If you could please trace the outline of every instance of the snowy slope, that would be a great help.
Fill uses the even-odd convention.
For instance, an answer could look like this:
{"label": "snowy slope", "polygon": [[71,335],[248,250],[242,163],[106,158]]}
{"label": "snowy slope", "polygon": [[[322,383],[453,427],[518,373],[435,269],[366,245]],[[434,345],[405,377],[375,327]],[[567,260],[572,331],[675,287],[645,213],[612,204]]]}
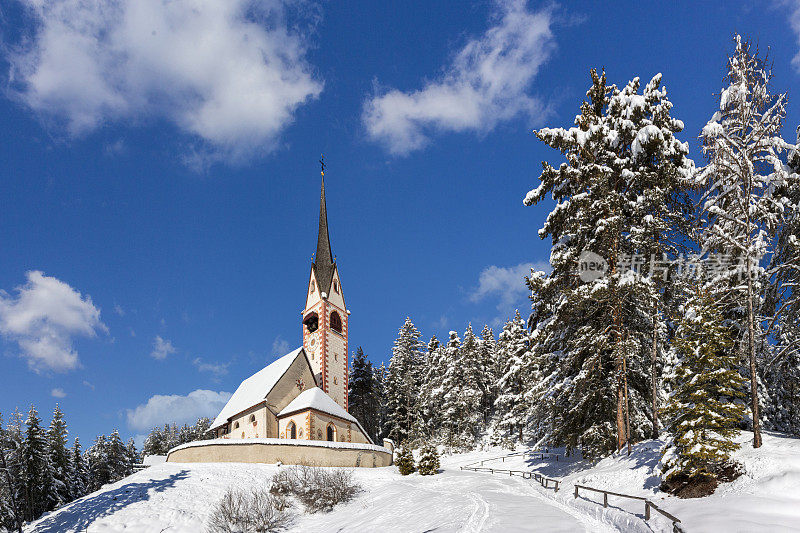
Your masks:
{"label": "snowy slope", "polygon": [[[634,446],[630,458],[625,452],[606,458],[594,465],[571,461],[534,460],[517,457],[485,464],[502,468],[534,469],[546,475],[563,480],[564,486],[555,498],[559,501],[573,505],[605,521],[615,523],[620,529],[650,531],[644,524],[644,506],[641,502],[609,496],[609,510],[589,501],[602,502],[602,494],[581,493],[581,498],[575,501],[573,487],[575,483],[632,495],[647,497],[680,519],[688,532],[719,532],[723,533],[746,532],[800,532],[800,440],[777,433],[765,432],[762,449],[754,450],[751,445],[752,433],[742,433],[738,440],[743,444],[734,457],[744,466],[745,474],[733,482],[720,485],[713,495],[699,499],[681,499],[661,492],[658,488],[660,481],[658,464],[664,442],[658,441],[646,441]],[[671,531],[670,522],[657,515],[649,524],[653,531]],[[630,520],[636,514],[639,518]]]}
{"label": "snowy slope", "polygon": [[[495,477],[445,467],[443,473],[432,477],[400,476],[395,467],[374,469],[356,469],[353,476],[365,489],[356,499],[325,514],[304,515],[300,512],[290,531],[318,532],[345,531],[364,533],[437,531],[437,533],[490,531],[505,532],[525,531],[568,532],[582,531],[601,532],[614,530],[596,521],[585,517],[564,505],[541,496],[529,483],[518,478]],[[279,467],[272,465],[242,464],[187,464],[166,463],[153,466],[72,503],[32,524],[26,532],[145,532],[196,533],[203,530],[210,508],[231,485],[242,488],[264,486]]]}
{"label": "snowy slope", "polygon": [[[442,457],[443,472],[432,477],[398,475],[396,468],[355,469],[354,478],[366,489],[353,500],[326,514],[305,515],[300,512],[289,531],[319,532],[417,532],[538,531],[545,532],[580,531],[671,532],[670,522],[658,516],[645,523],[643,502],[610,497],[607,510],[595,502],[602,502],[602,496],[589,494],[573,499],[573,483],[577,483],[649,498],[681,519],[688,532],[800,532],[800,440],[765,432],[763,448],[754,451],[747,442],[750,434],[740,436],[745,445],[735,454],[747,472],[734,482],[722,485],[708,498],[682,500],[659,492],[658,462],[663,442],[649,441],[636,445],[630,458],[624,453],[607,458],[592,466],[582,461],[526,459],[518,456],[486,463],[505,469],[534,469],[564,482],[558,494],[521,478],[458,470],[461,465],[510,453],[500,448]],[[71,504],[27,527],[28,532],[62,531],[113,532],[202,532],[210,508],[229,487],[264,486],[280,466],[247,464],[187,464],[165,463],[150,467]]]}

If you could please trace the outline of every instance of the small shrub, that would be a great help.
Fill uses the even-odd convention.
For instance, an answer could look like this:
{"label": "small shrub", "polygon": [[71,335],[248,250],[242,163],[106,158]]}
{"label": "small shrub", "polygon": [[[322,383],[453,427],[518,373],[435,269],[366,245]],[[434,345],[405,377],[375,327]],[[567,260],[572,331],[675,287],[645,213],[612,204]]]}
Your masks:
{"label": "small shrub", "polygon": [[258,489],[249,492],[233,489],[229,489],[213,510],[209,518],[206,530],[210,533],[266,533],[280,531],[290,524],[292,517],[287,510],[290,505],[283,496],[272,494],[262,489]]}
{"label": "small shrub", "polygon": [[277,496],[294,496],[302,503],[306,511],[311,513],[331,511],[337,504],[348,501],[362,489],[353,481],[352,472],[340,469],[326,469],[318,467],[297,466],[292,468],[283,470],[273,477],[270,493]]}
{"label": "small shrub", "polygon": [[401,475],[408,475],[416,471],[414,462],[413,451],[409,448],[404,446],[399,449],[397,455],[396,464]]}
{"label": "small shrub", "polygon": [[425,444],[420,451],[420,458],[417,464],[417,469],[421,475],[433,475],[437,473],[440,466],[439,456],[436,447],[430,444]]}

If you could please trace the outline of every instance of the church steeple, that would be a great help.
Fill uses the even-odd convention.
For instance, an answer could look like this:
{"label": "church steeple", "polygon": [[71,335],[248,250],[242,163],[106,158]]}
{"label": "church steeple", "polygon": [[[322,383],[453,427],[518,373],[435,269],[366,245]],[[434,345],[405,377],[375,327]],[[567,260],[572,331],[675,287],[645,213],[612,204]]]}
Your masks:
{"label": "church steeple", "polygon": [[318,232],[318,239],[314,264],[314,268],[319,286],[321,291],[329,292],[334,270],[334,262],[331,247],[328,227],[324,179],[324,162],[323,164],[320,203],[320,208]]}
{"label": "church steeple", "polygon": [[316,384],[344,409],[348,409],[348,380],[349,376],[348,347],[349,313],[345,303],[339,271],[332,254],[328,227],[324,177],[324,164],[321,159],[322,173],[317,249],[307,287],[305,308],[302,313],[303,335],[303,345],[314,373]]}

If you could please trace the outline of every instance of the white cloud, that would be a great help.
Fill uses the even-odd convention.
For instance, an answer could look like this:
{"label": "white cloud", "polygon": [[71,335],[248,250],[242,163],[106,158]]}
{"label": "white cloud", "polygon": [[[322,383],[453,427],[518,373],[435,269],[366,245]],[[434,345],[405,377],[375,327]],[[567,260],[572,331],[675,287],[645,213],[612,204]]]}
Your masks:
{"label": "white cloud", "polygon": [[123,308],[118,304],[115,304],[114,306],[114,310],[117,315],[121,317],[125,316],[125,312]]}
{"label": "white cloud", "polygon": [[211,363],[203,361],[201,358],[195,358],[192,362],[199,372],[207,372],[213,374],[214,378],[217,379],[228,373],[228,367],[230,363]]}
{"label": "white cloud", "polygon": [[50,370],[62,372],[77,368],[80,364],[77,351],[73,347],[73,336],[95,337],[98,331],[106,332],[108,328],[100,321],[100,310],[94,306],[89,296],[84,297],[76,290],[66,283],[37,271],[30,271],[26,273],[27,283],[16,288],[16,298],[0,289],[0,333],[6,338],[17,343],[30,368],[35,371]]}
{"label": "white cloud", "polygon": [[164,339],[160,336],[156,336],[154,340],[154,346],[153,350],[150,355],[154,358],[158,360],[163,360],[169,355],[173,354],[177,351],[169,340]]}
{"label": "white cloud", "polygon": [[552,12],[549,8],[535,13],[527,9],[525,0],[496,0],[495,23],[480,37],[469,41],[455,56],[442,75],[419,90],[408,92],[393,89],[377,95],[365,103],[362,118],[370,137],[385,144],[393,154],[404,154],[422,147],[427,143],[429,134],[438,131],[471,131],[482,133],[490,131],[500,122],[521,115],[541,120],[546,108],[539,99],[529,95],[528,91],[541,66],[550,56],[555,47],[551,30]]}
{"label": "white cloud", "polygon": [[290,351],[290,346],[288,342],[279,335],[274,339],[272,347],[272,356],[282,356],[286,354]]}
{"label": "white cloud", "polygon": [[127,411],[127,421],[129,428],[135,431],[144,431],[168,423],[182,424],[195,422],[199,418],[204,416],[213,417],[218,414],[232,395],[227,392],[220,392],[198,389],[184,396],[180,395],[155,395],[149,398],[147,402]]}
{"label": "white cloud", "polygon": [[63,122],[72,135],[82,135],[109,122],[135,121],[141,119],[167,119],[189,135],[202,141],[207,156],[236,160],[274,148],[281,130],[292,121],[296,107],[318,96],[322,88],[305,59],[308,39],[288,27],[285,10],[294,0],[54,0],[19,0],[35,23],[33,37],[16,44],[8,55],[13,92],[34,111]]}
{"label": "white cloud", "polygon": [[[791,13],[789,21],[792,29],[795,33],[797,38],[798,46],[800,46],[800,0],[791,0],[785,3],[791,8]],[[796,70],[800,71],[800,50],[793,58],[792,63]]]}
{"label": "white cloud", "polygon": [[53,388],[51,391],[51,396],[55,398],[65,398],[67,395],[63,389],[61,388]]}
{"label": "white cloud", "polygon": [[550,265],[544,261],[535,263],[523,263],[509,267],[500,267],[493,265],[487,267],[480,272],[478,285],[468,297],[473,302],[478,302],[490,297],[500,298],[497,307],[498,311],[507,312],[513,311],[514,307],[525,300],[530,293],[523,278],[530,275],[532,268],[536,270],[550,271]]}
{"label": "white cloud", "polygon": [[84,386],[85,386],[91,390],[93,391],[95,390],[95,386],[91,383],[88,381],[85,380],[82,382]]}

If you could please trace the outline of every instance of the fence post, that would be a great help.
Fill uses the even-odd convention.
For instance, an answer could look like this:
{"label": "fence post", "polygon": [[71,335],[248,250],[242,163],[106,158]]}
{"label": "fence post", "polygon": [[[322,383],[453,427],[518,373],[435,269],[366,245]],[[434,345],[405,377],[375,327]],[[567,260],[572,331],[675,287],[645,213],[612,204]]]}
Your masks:
{"label": "fence post", "polygon": [[645,519],[646,521],[650,519],[650,504],[649,500],[645,500]]}
{"label": "fence post", "polygon": [[574,498],[577,498],[578,496],[578,492],[579,488],[576,484],[574,494]]}
{"label": "fence post", "polygon": [[608,505],[608,493],[606,492],[604,492],[604,502],[603,504],[607,509]]}

